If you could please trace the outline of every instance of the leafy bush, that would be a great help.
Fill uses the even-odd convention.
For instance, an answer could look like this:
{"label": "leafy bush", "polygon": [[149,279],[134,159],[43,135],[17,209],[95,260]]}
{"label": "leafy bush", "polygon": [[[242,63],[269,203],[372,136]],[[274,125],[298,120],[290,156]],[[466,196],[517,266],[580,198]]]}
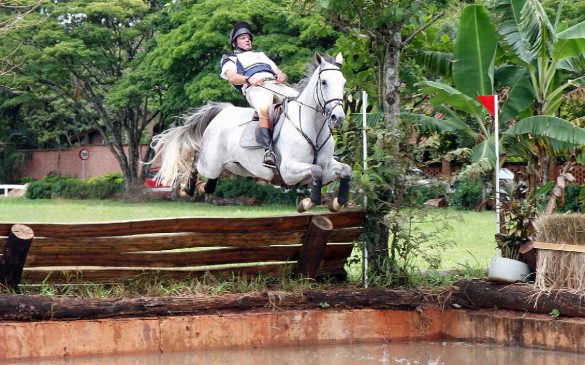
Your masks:
{"label": "leafy bush", "polygon": [[570,184],[566,187],[565,194],[564,207],[559,207],[559,211],[564,212],[581,212],[582,203],[585,197],[584,190],[582,186],[577,184]]}
{"label": "leafy bush", "polygon": [[[296,188],[290,189],[283,189],[269,184],[265,185],[261,185],[253,179],[240,177],[220,179],[214,195],[225,198],[236,198],[241,196],[245,196],[249,198],[253,198],[258,200],[265,204],[295,204],[299,193]],[[308,193],[308,189],[301,189],[301,193]]]}
{"label": "leafy bush", "polygon": [[452,206],[464,209],[472,209],[481,203],[482,195],[482,183],[479,179],[474,179],[464,178],[460,183],[454,191],[451,196],[449,200],[449,205]]}
{"label": "leafy bush", "polygon": [[48,199],[55,198],[78,199],[105,199],[113,197],[114,195],[123,191],[124,187],[124,179],[120,173],[111,173],[103,176],[91,178],[84,181],[77,178],[71,178],[55,176],[49,176],[41,180],[31,182],[28,187],[26,197],[30,199]]}
{"label": "leafy bush", "polygon": [[429,184],[431,185],[414,186],[408,187],[405,192],[404,200],[406,205],[414,207],[422,207],[427,200],[445,197],[446,193],[446,186],[439,184]]}

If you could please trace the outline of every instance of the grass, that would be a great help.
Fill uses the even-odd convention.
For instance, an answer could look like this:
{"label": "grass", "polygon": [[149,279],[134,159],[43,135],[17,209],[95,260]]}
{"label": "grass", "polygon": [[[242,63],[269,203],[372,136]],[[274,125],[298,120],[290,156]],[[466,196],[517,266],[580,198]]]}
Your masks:
{"label": "grass", "polygon": [[159,218],[184,217],[198,217],[203,216],[210,217],[251,217],[277,215],[296,214],[296,208],[292,206],[219,206],[203,203],[193,203],[181,201],[143,201],[139,202],[125,201],[95,200],[62,200],[58,199],[42,200],[31,200],[20,198],[0,198],[0,221],[4,222],[25,223],[50,223],[97,222]]}
{"label": "grass", "polygon": [[[292,206],[217,206],[208,204],[177,201],[152,201],[140,202],[97,200],[29,200],[21,198],[0,198],[0,222],[27,223],[97,222],[142,219],[180,217],[212,216],[221,217],[251,217],[296,214],[296,208]],[[454,243],[442,256],[441,269],[456,269],[469,270],[487,268],[489,259],[495,254],[495,217],[493,212],[480,212],[458,211],[447,209],[448,222],[453,229],[443,234],[441,240],[450,240]],[[434,224],[440,224],[440,222],[421,223],[422,230],[431,230]]]}

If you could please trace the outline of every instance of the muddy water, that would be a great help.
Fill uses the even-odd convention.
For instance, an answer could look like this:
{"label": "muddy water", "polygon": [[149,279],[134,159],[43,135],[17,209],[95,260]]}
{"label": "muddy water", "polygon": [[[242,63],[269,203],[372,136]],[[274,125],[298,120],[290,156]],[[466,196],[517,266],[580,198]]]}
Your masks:
{"label": "muddy water", "polygon": [[504,365],[508,364],[553,365],[585,365],[585,354],[578,354],[513,347],[455,342],[418,342],[398,343],[394,342],[383,344],[367,344],[282,348],[210,351],[149,355],[123,356],[105,356],[86,358],[72,358],[64,360],[47,360],[32,362],[23,361],[2,363],[14,365],[70,365],[74,364],[95,365],[183,365],[213,365],[217,364],[228,365],[334,365],[391,364],[412,365],[416,364],[437,365],[442,364],[465,365]]}

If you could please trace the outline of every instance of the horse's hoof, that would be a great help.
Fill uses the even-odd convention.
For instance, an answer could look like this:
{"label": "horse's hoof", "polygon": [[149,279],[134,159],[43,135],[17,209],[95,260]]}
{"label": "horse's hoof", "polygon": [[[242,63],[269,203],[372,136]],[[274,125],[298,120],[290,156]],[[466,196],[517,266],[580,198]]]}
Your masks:
{"label": "horse's hoof", "polygon": [[305,198],[301,200],[298,205],[298,212],[301,213],[305,212],[313,208],[316,204],[309,198]]}
{"label": "horse's hoof", "polygon": [[203,196],[206,194],[205,189],[205,182],[198,180],[197,181],[195,187],[195,188],[197,195],[202,196]]}
{"label": "horse's hoof", "polygon": [[339,212],[343,207],[343,205],[339,204],[338,199],[339,198],[332,198],[328,203],[328,207],[329,211],[334,212]]}

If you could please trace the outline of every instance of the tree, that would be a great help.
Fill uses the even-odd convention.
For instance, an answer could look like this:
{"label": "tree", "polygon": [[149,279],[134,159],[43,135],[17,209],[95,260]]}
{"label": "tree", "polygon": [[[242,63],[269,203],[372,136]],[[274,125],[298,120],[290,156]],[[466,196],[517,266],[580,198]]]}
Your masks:
{"label": "tree", "polygon": [[[94,0],[90,1],[75,0],[67,2],[58,1],[45,4],[34,18],[31,13],[26,20],[28,24],[26,29],[18,29],[11,33],[9,41],[15,43],[22,42],[22,46],[10,58],[13,65],[17,66],[15,80],[5,78],[4,82],[12,88],[31,95],[36,99],[51,99],[53,104],[58,101],[74,112],[76,118],[99,132],[118,161],[125,176],[128,188],[139,184],[139,146],[146,128],[160,117],[161,91],[149,84],[148,73],[139,68],[141,56],[155,32],[152,22],[155,13],[161,4],[154,2],[146,3],[140,0],[126,0],[115,2]],[[51,14],[45,22],[37,21],[43,14]]]}
{"label": "tree", "polygon": [[[11,31],[21,26],[24,18],[37,9],[43,1],[41,0],[28,1],[24,1],[16,2],[17,1],[11,2],[0,1],[0,37]],[[13,69],[10,65],[4,58],[0,58],[0,76],[10,73]]]}
{"label": "tree", "polygon": [[301,17],[289,11],[286,3],[270,0],[236,0],[228,2],[217,0],[207,0],[191,3],[183,3],[176,7],[169,5],[166,10],[169,18],[167,29],[156,38],[156,44],[146,59],[151,69],[162,75],[167,89],[164,111],[175,115],[183,113],[190,108],[202,105],[209,101],[224,101],[246,106],[245,98],[224,80],[219,77],[221,55],[232,52],[228,37],[232,27],[239,21],[247,21],[252,25],[254,36],[254,46],[269,55],[289,77],[290,82],[298,81],[304,74],[308,64],[313,58],[315,52],[327,51],[333,46],[338,34],[330,26],[315,15]]}

